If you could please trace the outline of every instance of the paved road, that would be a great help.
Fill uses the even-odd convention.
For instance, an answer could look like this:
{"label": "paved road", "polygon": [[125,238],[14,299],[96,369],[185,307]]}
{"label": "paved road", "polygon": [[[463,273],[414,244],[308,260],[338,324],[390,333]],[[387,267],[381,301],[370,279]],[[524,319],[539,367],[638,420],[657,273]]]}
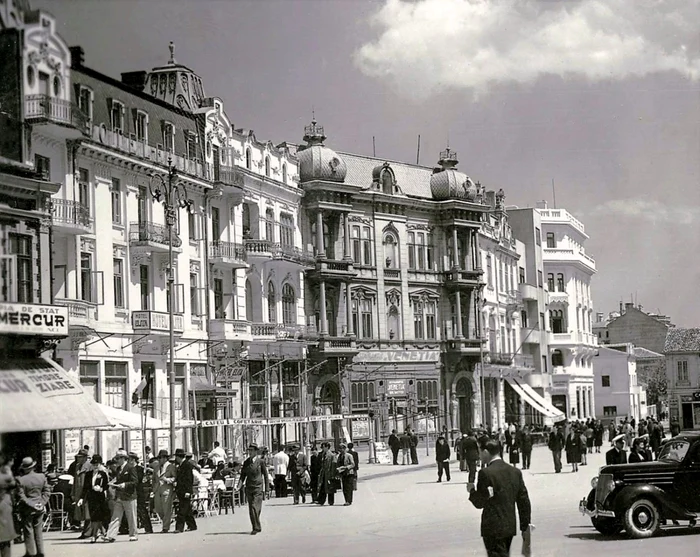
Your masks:
{"label": "paved road", "polygon": [[[246,508],[238,509],[235,514],[200,519],[198,532],[175,535],[141,535],[137,543],[130,543],[126,536],[120,536],[116,543],[91,545],[75,539],[76,533],[51,533],[47,554],[53,557],[116,557],[202,554],[211,557],[261,555],[272,557],[308,556],[363,557],[374,555],[410,557],[419,555],[444,556],[485,555],[479,533],[480,514],[468,501],[466,491],[466,473],[453,470],[452,482],[437,484],[435,469],[428,464],[416,466],[364,465],[365,479],[361,481],[352,507],[334,506],[291,505],[291,499],[266,501],[263,511],[263,534],[251,537]],[[533,522],[537,528],[533,536],[534,556],[593,556],[597,551],[610,557],[661,555],[667,554],[676,557],[696,557],[700,552],[700,528],[677,527],[658,538],[647,540],[631,540],[622,535],[612,539],[600,536],[590,525],[589,519],[577,513],[578,500],[589,491],[590,480],[603,462],[603,455],[589,455],[589,465],[580,467],[580,473],[554,474],[549,451],[543,448],[535,448],[532,469],[523,472],[533,505]],[[520,555],[521,541],[514,540],[512,555]],[[15,545],[15,554],[22,555],[19,547]]]}

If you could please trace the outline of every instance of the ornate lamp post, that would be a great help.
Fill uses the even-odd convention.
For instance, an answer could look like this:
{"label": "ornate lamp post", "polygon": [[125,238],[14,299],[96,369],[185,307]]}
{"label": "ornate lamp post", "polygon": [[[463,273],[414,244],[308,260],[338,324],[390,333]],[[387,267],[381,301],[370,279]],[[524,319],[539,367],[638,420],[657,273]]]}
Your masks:
{"label": "ornate lamp post", "polygon": [[191,211],[192,201],[188,199],[185,185],[177,180],[177,170],[172,164],[171,155],[168,159],[168,171],[166,177],[155,173],[150,175],[149,188],[151,196],[158,202],[163,203],[165,210],[166,225],[168,232],[168,276],[167,281],[169,325],[169,391],[170,403],[169,407],[170,431],[170,450],[174,452],[176,443],[175,428],[175,388],[176,384],[174,362],[174,307],[175,303],[173,257],[173,229],[177,222],[177,211],[181,208]]}

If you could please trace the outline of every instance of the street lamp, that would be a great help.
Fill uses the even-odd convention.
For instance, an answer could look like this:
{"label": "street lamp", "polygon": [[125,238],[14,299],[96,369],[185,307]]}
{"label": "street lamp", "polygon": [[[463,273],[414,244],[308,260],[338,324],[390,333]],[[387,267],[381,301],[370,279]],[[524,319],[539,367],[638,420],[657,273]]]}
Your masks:
{"label": "street lamp", "polygon": [[172,164],[172,156],[168,156],[168,174],[165,178],[160,174],[154,173],[150,175],[149,190],[152,197],[158,202],[164,204],[166,225],[168,232],[168,277],[167,281],[169,325],[169,389],[170,403],[169,407],[170,421],[170,444],[171,450],[175,449],[176,442],[175,431],[175,388],[176,384],[174,362],[174,304],[175,300],[174,289],[173,250],[173,228],[177,221],[177,210],[181,208],[191,211],[192,201],[188,199],[186,188],[183,183],[177,181],[177,170]]}

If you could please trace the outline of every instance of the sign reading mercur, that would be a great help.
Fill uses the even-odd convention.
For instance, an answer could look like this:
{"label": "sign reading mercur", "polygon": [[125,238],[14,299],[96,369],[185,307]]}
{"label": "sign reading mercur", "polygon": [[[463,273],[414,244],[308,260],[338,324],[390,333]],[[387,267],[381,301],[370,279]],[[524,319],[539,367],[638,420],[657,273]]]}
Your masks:
{"label": "sign reading mercur", "polygon": [[0,308],[0,333],[23,335],[58,336],[68,336],[68,323],[67,308],[55,306],[11,303],[1,303]]}

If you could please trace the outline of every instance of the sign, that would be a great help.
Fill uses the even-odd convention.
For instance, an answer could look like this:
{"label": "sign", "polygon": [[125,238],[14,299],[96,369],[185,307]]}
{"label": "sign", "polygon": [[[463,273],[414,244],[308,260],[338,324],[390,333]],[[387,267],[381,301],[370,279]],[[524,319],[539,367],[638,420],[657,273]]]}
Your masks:
{"label": "sign", "polygon": [[[169,314],[164,312],[146,311],[136,311],[132,313],[132,328],[136,331],[162,332],[166,333],[170,331],[169,320]],[[184,332],[184,321],[182,315],[173,315],[173,325],[173,332]]]}
{"label": "sign", "polygon": [[435,350],[370,350],[361,352],[353,358],[353,362],[357,364],[372,363],[403,363],[408,362],[427,363],[440,361],[440,352]]}
{"label": "sign", "polygon": [[385,442],[375,442],[375,452],[376,462],[379,464],[391,464],[392,460],[391,459],[390,452]]}
{"label": "sign", "polygon": [[697,391],[693,393],[692,396],[695,401],[700,401],[700,391]]}
{"label": "sign", "polygon": [[406,396],[406,380],[386,380],[386,395],[390,397],[395,396]]}
{"label": "sign", "polygon": [[8,303],[1,303],[0,308],[0,333],[6,333],[20,335],[59,337],[68,335],[68,309],[64,307],[32,304]]}
{"label": "sign", "polygon": [[352,420],[352,439],[361,438],[369,438],[370,435],[369,430],[369,421],[364,418],[362,419],[358,419]]}
{"label": "sign", "polygon": [[262,419],[229,418],[228,419],[203,420],[198,423],[202,427],[210,427],[232,425],[265,425],[268,420]]}
{"label": "sign", "polygon": [[273,424],[294,423],[307,423],[309,418],[303,417],[274,417],[267,420],[268,424]]}

